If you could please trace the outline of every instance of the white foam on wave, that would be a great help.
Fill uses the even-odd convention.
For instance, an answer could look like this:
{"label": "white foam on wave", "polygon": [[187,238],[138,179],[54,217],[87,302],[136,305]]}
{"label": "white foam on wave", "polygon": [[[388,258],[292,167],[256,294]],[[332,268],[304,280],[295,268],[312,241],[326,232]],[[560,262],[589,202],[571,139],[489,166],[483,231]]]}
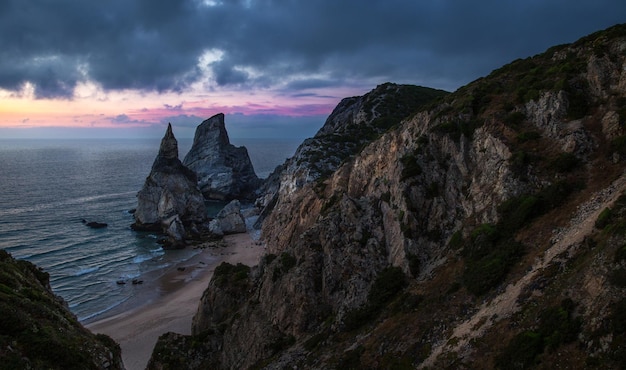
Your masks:
{"label": "white foam on wave", "polygon": [[153,256],[152,254],[148,255],[139,255],[134,257],[133,259],[133,263],[135,264],[139,264],[146,261],[150,260],[154,257]]}
{"label": "white foam on wave", "polygon": [[80,276],[92,273],[99,270],[99,267],[97,266],[95,267],[83,268],[76,272],[73,276],[77,277]]}
{"label": "white foam on wave", "polygon": [[150,253],[156,256],[160,256],[165,254],[164,248],[160,247],[159,248],[151,250],[150,249]]}

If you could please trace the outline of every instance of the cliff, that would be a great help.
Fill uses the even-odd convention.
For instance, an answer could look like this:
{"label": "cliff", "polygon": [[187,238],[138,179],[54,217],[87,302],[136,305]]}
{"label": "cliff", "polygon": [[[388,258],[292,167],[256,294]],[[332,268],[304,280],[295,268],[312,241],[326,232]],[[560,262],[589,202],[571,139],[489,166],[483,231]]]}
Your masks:
{"label": "cliff", "polygon": [[[187,368],[402,368],[578,368],[582,367],[617,368],[626,360],[625,294],[626,290],[626,134],[626,25],[619,25],[523,60],[517,60],[468,85],[397,120],[344,157],[291,161],[284,165],[261,231],[269,253],[251,270],[239,266],[221,265],[201,300],[190,337],[170,334],[161,338],[153,354],[151,368],[173,364],[183,356]],[[392,107],[400,106],[404,98],[388,86],[362,97],[342,101],[319,135],[334,135],[360,115],[347,108],[360,101],[383,99]],[[338,147],[354,147],[346,138]],[[307,141],[295,156],[306,153]]]}
{"label": "cliff", "polygon": [[183,160],[183,164],[195,172],[198,177],[198,185],[206,199],[227,200],[253,200],[256,196],[256,191],[261,183],[255,173],[246,148],[242,147],[236,147],[231,144],[226,130],[223,114],[218,114],[201,123],[196,129],[192,147]]}
{"label": "cliff", "polygon": [[345,98],[337,106],[314,137],[306,140],[299,146],[294,155],[272,173],[263,185],[260,198],[256,203],[264,210],[259,223],[272,211],[278,200],[288,197],[290,193],[307,184],[324,180],[331,174],[345,161],[358,153],[368,144],[431,101],[448,93],[447,92],[424,87],[387,83],[379,86],[364,96]]}
{"label": "cliff", "polygon": [[104,335],[94,335],[80,324],[62,299],[53,294],[50,287],[48,274],[27,261],[16,261],[5,250],[0,250],[0,369],[123,369],[120,347],[112,339]]}
{"label": "cliff", "polygon": [[134,214],[135,222],[132,226],[135,230],[151,230],[160,231],[168,236],[167,247],[184,247],[185,240],[192,237],[192,231],[199,234],[203,224],[207,219],[207,214],[204,202],[204,198],[197,187],[197,178],[194,172],[183,165],[178,158],[178,145],[170,124],[169,124],[160,145],[159,152],[141,190],[137,193],[138,205]]}

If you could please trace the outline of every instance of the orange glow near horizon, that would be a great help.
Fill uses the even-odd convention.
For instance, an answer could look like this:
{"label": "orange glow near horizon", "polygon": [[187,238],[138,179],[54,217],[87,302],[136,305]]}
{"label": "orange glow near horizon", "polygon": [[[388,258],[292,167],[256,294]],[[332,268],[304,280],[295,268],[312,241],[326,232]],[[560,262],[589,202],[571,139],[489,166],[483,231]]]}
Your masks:
{"label": "orange glow near horizon", "polygon": [[36,99],[29,93],[14,94],[0,90],[0,128],[26,128],[49,127],[84,128],[94,127],[107,128],[145,127],[160,124],[169,118],[184,116],[207,118],[218,113],[252,115],[270,115],[298,117],[328,115],[342,97],[335,97],[327,92],[294,97],[278,95],[263,91],[245,93],[234,91],[208,92],[184,94],[168,93],[163,94],[132,91],[109,92],[105,93],[93,86],[80,86],[72,99]]}

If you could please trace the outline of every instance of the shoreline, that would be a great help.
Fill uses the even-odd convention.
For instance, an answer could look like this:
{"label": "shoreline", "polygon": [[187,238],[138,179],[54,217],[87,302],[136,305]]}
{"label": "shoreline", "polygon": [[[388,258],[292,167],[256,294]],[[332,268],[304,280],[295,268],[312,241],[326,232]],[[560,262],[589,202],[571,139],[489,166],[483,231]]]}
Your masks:
{"label": "shoreline", "polygon": [[265,253],[265,248],[254,240],[249,232],[224,236],[225,248],[206,248],[192,258],[169,267],[163,274],[154,281],[140,286],[145,293],[140,294],[134,306],[124,304],[83,323],[85,327],[94,333],[106,334],[120,344],[124,364],[127,370],[145,369],[159,336],[170,331],[186,335],[191,334],[191,323],[203,293],[207,287],[215,269],[221,262],[242,263],[251,266],[258,264],[260,257]]}

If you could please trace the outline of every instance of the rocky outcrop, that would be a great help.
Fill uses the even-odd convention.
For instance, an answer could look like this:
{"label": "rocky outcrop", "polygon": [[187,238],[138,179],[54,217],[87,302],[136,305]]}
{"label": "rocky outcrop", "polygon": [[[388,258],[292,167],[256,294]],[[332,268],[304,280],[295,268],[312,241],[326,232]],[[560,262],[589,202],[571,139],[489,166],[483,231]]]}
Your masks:
{"label": "rocky outcrop", "polygon": [[[322,158],[316,167],[311,139],[284,167],[261,232],[269,253],[251,270],[228,265],[215,274],[202,299],[192,329],[193,335],[163,338],[153,356],[152,365],[174,364],[180,353],[187,353],[189,368],[481,368],[530,367],[538,363],[547,368],[575,368],[584,364],[601,368],[619,367],[626,357],[624,320],[626,279],[626,183],[624,179],[626,142],[620,127],[625,118],[626,26],[621,25],[531,58],[516,61],[405,118],[342,160]],[[368,97],[344,99],[322,133],[329,139],[361,116],[355,104],[376,96],[373,90]],[[385,101],[402,100],[385,87]],[[175,351],[164,350],[169,340]],[[344,140],[336,145],[352,146]]]}
{"label": "rocky outcrop", "polygon": [[197,178],[194,172],[183,165],[178,158],[178,145],[170,124],[161,142],[160,149],[142,189],[137,193],[138,203],[137,208],[134,213],[135,223],[131,226],[136,230],[150,230],[162,232],[168,236],[167,247],[179,247],[184,245],[189,230],[199,228],[207,219],[207,213],[202,195],[197,186]]}
{"label": "rocky outcrop", "polygon": [[261,191],[262,197],[257,200],[257,205],[263,209],[259,223],[271,212],[279,197],[284,197],[307,184],[323,180],[336,171],[343,162],[357,153],[392,127],[397,125],[405,118],[427,104],[448,94],[444,91],[418,86],[384,83],[363,96],[345,98],[339,103],[313,138],[306,139],[298,148],[295,154],[269,176]]}
{"label": "rocky outcrop", "polygon": [[50,287],[48,274],[29,262],[15,260],[5,250],[0,250],[0,270],[2,274],[0,281],[0,367],[6,369],[98,369],[107,370],[124,369],[119,345],[106,335],[94,335],[82,326],[68,308],[66,303],[59,297],[54,295]]}
{"label": "rocky outcrop", "polygon": [[246,148],[242,147],[236,147],[231,144],[224,124],[224,115],[220,113],[206,120],[199,125],[196,130],[192,147],[182,162],[197,174],[199,187],[206,199],[223,200],[230,200],[234,199],[245,200],[255,199],[257,189],[261,182],[255,173]]}

